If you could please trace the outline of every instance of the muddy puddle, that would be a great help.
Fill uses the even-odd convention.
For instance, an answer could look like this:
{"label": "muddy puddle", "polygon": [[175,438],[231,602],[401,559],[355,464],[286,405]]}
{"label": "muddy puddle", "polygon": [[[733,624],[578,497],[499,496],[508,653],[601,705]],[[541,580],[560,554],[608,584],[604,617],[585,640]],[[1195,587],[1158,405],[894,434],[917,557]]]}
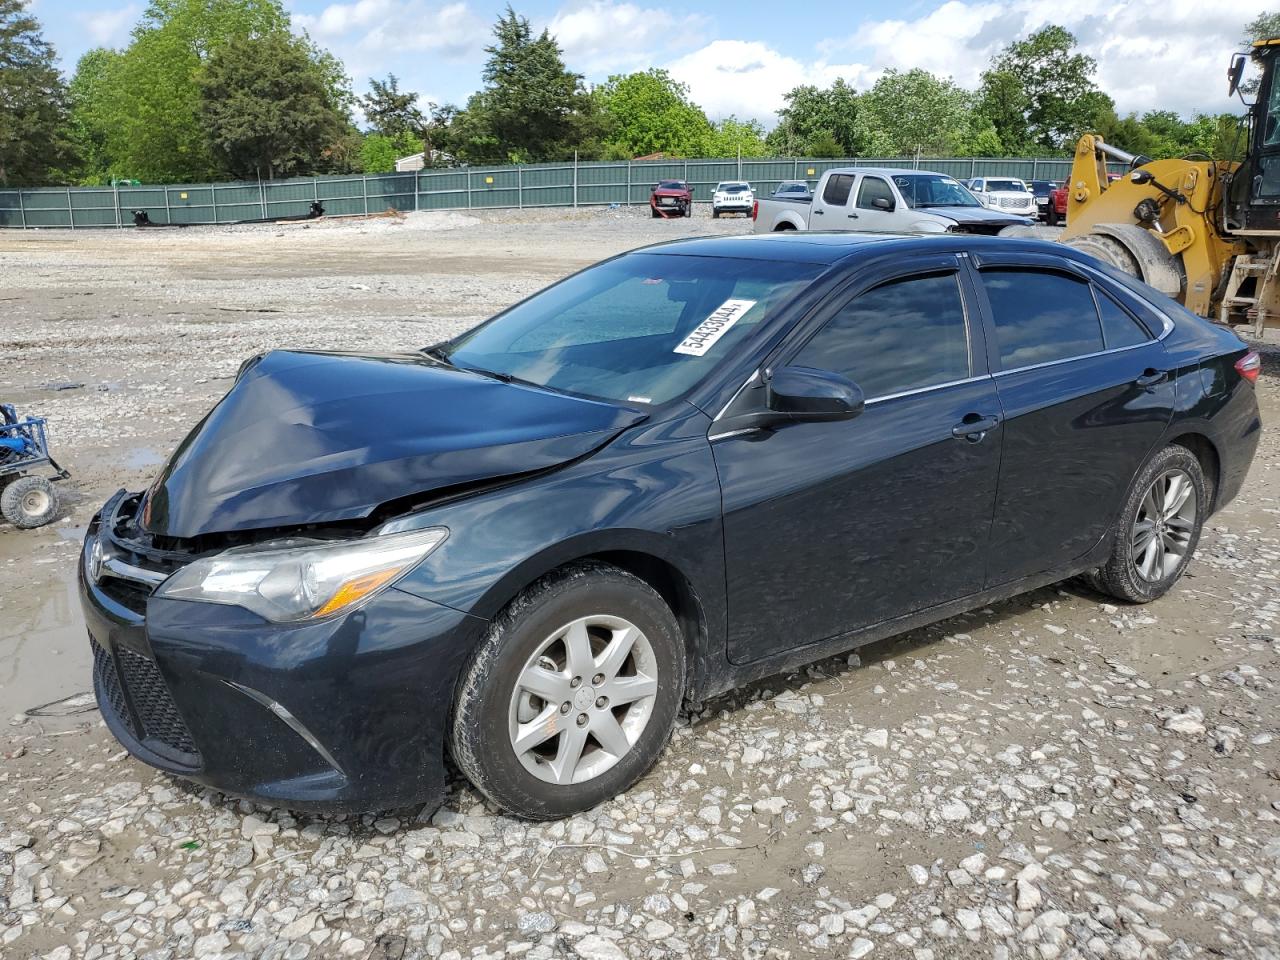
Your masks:
{"label": "muddy puddle", "polygon": [[58,726],[74,720],[96,719],[92,702],[62,703],[69,697],[90,692],[92,659],[80,610],[75,578],[77,550],[84,529],[67,525],[58,529],[58,539],[37,538],[29,532],[7,531],[0,537],[0,567],[6,568],[6,582],[19,585],[6,591],[0,606],[0,724],[20,713],[35,712],[46,726]]}

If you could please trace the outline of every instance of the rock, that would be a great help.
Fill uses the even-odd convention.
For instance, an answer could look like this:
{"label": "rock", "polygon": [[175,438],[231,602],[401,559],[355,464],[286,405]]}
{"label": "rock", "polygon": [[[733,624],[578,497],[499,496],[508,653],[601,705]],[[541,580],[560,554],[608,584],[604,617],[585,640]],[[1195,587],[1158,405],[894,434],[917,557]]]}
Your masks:
{"label": "rock", "polygon": [[539,912],[527,913],[518,916],[517,926],[521,933],[529,935],[549,933],[555,930],[557,925],[555,918],[549,913],[543,911]]}
{"label": "rock", "polygon": [[590,934],[575,943],[573,947],[575,953],[584,960],[626,960],[626,954],[612,941],[596,934]]}
{"label": "rock", "polygon": [[1018,879],[1016,883],[1016,906],[1019,911],[1033,911],[1041,905],[1042,896],[1038,888],[1026,880]]}
{"label": "rock", "polygon": [[874,950],[875,944],[866,938],[858,937],[852,943],[848,954],[849,960],[857,960],[868,955]]}
{"label": "rock", "polygon": [[953,822],[965,821],[970,817],[971,811],[967,804],[957,798],[943,803],[939,809],[939,814],[944,821]]}
{"label": "rock", "polygon": [[776,815],[780,814],[787,805],[787,800],[782,797],[774,796],[757,800],[753,803],[753,809],[757,814]]}
{"label": "rock", "polygon": [[742,758],[743,765],[754,765],[763,761],[765,756],[763,751],[755,747],[749,746],[744,748]]}
{"label": "rock", "polygon": [[889,733],[887,729],[877,729],[865,732],[862,738],[864,742],[871,746],[882,749],[887,748],[889,739]]}
{"label": "rock", "polygon": [[924,866],[917,864],[913,864],[908,867],[908,871],[911,877],[917,885],[924,886],[929,881],[929,872]]}
{"label": "rock", "polygon": [[1204,733],[1206,729],[1203,720],[1203,712],[1197,707],[1190,707],[1185,712],[1172,714],[1164,721],[1164,729],[1184,735],[1199,735]]}
{"label": "rock", "polygon": [[969,931],[978,930],[982,925],[982,921],[979,913],[975,910],[967,908],[962,908],[956,911],[955,916],[956,920],[962,929]]}

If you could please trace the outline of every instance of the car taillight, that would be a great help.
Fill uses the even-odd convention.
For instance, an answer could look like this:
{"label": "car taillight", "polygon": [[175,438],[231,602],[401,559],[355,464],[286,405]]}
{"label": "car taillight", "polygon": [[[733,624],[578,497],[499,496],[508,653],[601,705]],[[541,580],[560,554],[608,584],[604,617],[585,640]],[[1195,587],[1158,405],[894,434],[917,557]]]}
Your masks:
{"label": "car taillight", "polygon": [[758,200],[753,201],[752,216],[754,222],[758,217]]}
{"label": "car taillight", "polygon": [[1252,383],[1256,383],[1260,372],[1261,362],[1259,354],[1251,350],[1234,363],[1235,369],[1244,379]]}

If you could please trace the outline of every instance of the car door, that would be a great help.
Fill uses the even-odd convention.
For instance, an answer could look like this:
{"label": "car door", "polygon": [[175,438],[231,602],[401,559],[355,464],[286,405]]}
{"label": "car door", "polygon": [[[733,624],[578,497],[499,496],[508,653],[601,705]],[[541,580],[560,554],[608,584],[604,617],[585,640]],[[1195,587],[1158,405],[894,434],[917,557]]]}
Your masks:
{"label": "car door", "polygon": [[858,183],[854,206],[849,216],[856,230],[874,232],[902,232],[901,216],[897,211],[898,197],[886,178],[876,175],[863,175]]}
{"label": "car door", "polygon": [[[954,255],[907,262],[856,282],[856,287],[832,299],[739,394],[712,426],[710,436],[722,489],[729,623],[729,655],[734,662],[749,662],[972,593],[981,589],[996,481],[1000,427],[994,385],[986,369],[980,324],[971,304],[972,290]],[[735,430],[733,424],[766,404],[768,371],[790,364],[841,372],[861,385],[868,400],[860,416],[839,422],[790,424],[770,430]]]}
{"label": "car door", "polygon": [[1125,292],[1062,259],[1050,256],[983,256],[977,264],[984,299],[989,358],[1004,419],[1001,469],[992,530],[988,586],[1070,566],[1100,542],[1118,512],[1134,475],[1162,436],[1172,416],[1175,387],[1169,361],[1157,330],[1139,320],[1141,307]]}
{"label": "car door", "polygon": [[847,230],[847,215],[856,175],[843,173],[833,173],[828,176],[821,192],[812,202],[809,225],[810,230]]}

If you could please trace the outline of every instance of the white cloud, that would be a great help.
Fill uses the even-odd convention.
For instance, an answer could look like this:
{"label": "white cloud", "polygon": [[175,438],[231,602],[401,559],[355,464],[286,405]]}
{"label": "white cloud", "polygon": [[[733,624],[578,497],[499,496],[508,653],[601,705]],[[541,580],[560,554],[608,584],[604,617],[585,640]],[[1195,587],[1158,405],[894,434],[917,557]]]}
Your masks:
{"label": "white cloud", "polygon": [[845,50],[880,69],[921,67],[953,78],[963,86],[974,88],[993,55],[1010,42],[1051,23],[1064,25],[1078,37],[1080,50],[1098,60],[1098,85],[1115,99],[1119,112],[1169,109],[1183,113],[1228,111],[1234,106],[1226,97],[1225,69],[1231,53],[1238,47],[1245,23],[1270,6],[1267,0],[1239,0],[1227,11],[1192,0],[1130,0],[1119,5],[1112,0],[1075,0],[1067,5],[1056,0],[1011,0],[1007,3],[950,1],[914,20],[885,20],[862,23],[847,38],[821,46],[826,55]]}
{"label": "white cloud", "polygon": [[571,69],[592,74],[647,67],[656,61],[654,51],[670,51],[690,48],[705,39],[709,22],[707,17],[697,14],[674,13],[666,9],[640,7],[628,2],[614,3],[603,0],[586,0],[559,10],[547,26],[565,52],[566,61]]}
{"label": "white cloud", "polygon": [[769,126],[774,125],[776,111],[784,105],[783,95],[796,86],[803,84],[830,85],[838,76],[860,88],[866,86],[873,71],[863,64],[832,64],[823,60],[807,63],[782,54],[763,42],[720,39],[669,63],[668,68],[674,77],[688,85],[693,101],[703,107],[713,122],[733,114],[742,119],[757,119]]}
{"label": "white cloud", "polygon": [[294,24],[332,48],[342,57],[347,50],[361,51],[353,59],[382,63],[408,51],[428,51],[452,58],[460,58],[470,54],[478,54],[488,39],[488,27],[463,1],[437,6],[419,0],[357,0],[351,3],[332,3],[316,14],[294,13]]}
{"label": "white cloud", "polygon": [[77,17],[88,35],[93,46],[120,46],[128,40],[130,30],[143,10],[139,4],[129,4],[123,7],[96,13],[82,12]]}

